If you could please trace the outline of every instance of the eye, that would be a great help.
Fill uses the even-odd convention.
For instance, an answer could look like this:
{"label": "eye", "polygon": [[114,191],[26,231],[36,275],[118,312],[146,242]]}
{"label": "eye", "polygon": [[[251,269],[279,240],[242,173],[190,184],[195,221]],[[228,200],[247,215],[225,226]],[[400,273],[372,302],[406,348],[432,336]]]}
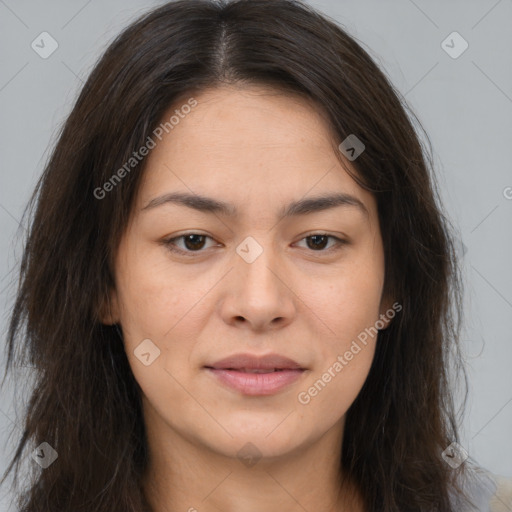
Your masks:
{"label": "eye", "polygon": [[[164,245],[171,251],[180,253],[188,256],[195,252],[202,252],[200,251],[204,246],[204,240],[208,238],[212,239],[211,237],[198,233],[188,233],[183,235],[169,239],[163,241]],[[176,246],[175,241],[179,240],[182,239],[185,245],[185,249],[180,248]]]}
{"label": "eye", "polygon": [[[315,252],[329,252],[338,248],[343,245],[347,244],[347,241],[335,236],[324,233],[315,233],[305,237],[300,240],[311,240],[311,243],[306,242],[308,248],[309,248]],[[326,250],[324,250],[329,238],[337,242]]]}
{"label": "eye", "polygon": [[[213,240],[212,237],[203,234],[190,232],[183,235],[165,240],[162,242],[170,251],[179,253],[188,256],[194,256],[194,253],[205,252],[200,249],[204,249],[205,241],[207,239]],[[335,236],[322,233],[314,233],[300,240],[301,242],[304,240],[311,240],[312,243],[307,243],[308,248],[315,252],[329,252],[338,249],[339,247],[348,243],[347,241]],[[326,251],[325,248],[329,239],[333,240],[338,243],[331,245]],[[184,247],[179,247],[175,242],[180,240],[184,242]]]}

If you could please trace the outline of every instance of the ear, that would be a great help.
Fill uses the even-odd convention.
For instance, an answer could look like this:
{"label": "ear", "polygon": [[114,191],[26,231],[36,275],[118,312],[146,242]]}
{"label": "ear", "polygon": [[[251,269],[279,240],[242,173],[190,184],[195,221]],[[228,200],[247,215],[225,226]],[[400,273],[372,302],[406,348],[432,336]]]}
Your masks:
{"label": "ear", "polygon": [[402,309],[402,306],[398,302],[393,300],[393,298],[387,296],[383,296],[381,302],[379,310],[379,326],[384,324],[382,328],[379,328],[379,331],[387,329],[389,326],[396,313]]}
{"label": "ear", "polygon": [[113,325],[119,323],[119,311],[117,294],[115,289],[111,288],[103,299],[99,308],[99,315],[101,323],[107,325]]}

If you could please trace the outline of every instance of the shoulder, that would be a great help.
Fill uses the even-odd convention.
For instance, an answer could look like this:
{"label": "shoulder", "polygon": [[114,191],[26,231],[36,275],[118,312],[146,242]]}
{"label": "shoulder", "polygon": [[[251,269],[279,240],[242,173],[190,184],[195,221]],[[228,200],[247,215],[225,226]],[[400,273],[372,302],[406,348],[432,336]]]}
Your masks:
{"label": "shoulder", "polygon": [[492,475],[496,483],[496,491],[492,497],[489,504],[490,508],[490,512],[512,512],[512,477],[506,477],[499,475]]}
{"label": "shoulder", "polygon": [[470,512],[512,512],[512,477],[507,477],[493,473],[485,468],[471,462],[467,467],[463,477],[460,481],[460,484],[468,498],[470,499],[474,506]]}

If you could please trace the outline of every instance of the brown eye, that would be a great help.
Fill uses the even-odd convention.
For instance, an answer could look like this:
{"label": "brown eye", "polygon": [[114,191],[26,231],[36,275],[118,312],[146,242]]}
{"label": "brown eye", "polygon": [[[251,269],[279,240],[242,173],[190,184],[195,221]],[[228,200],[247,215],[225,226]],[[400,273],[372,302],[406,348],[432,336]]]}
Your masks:
{"label": "brown eye", "polygon": [[[206,239],[212,239],[209,236],[197,233],[190,233],[183,235],[169,239],[163,241],[164,245],[170,250],[176,252],[187,255],[191,255],[188,253],[201,252],[205,252],[201,250],[204,248]],[[180,240],[182,240],[184,245],[181,247],[179,247],[176,242]]]}
{"label": "brown eye", "polygon": [[[331,235],[320,233],[316,233],[306,237],[301,240],[306,240],[307,248],[313,251],[320,252],[330,252],[331,250],[335,250],[341,246],[347,244],[347,241]],[[325,249],[328,243],[328,239],[333,239],[336,243]]]}
{"label": "brown eye", "polygon": [[311,240],[313,244],[308,244],[308,247],[314,249],[314,250],[319,249],[324,249],[328,242],[329,237],[326,235],[313,235],[306,238],[307,240]]}
{"label": "brown eye", "polygon": [[[163,241],[163,244],[171,251],[187,256],[193,257],[197,253],[205,252],[203,250],[207,239],[214,240],[209,236],[198,233],[189,233],[169,239]],[[327,253],[333,250],[337,250],[343,245],[348,244],[348,242],[335,236],[322,233],[315,233],[304,238],[300,241],[306,240],[307,249],[316,252],[322,252]],[[336,242],[326,249],[330,239]],[[182,241],[181,247],[176,241]]]}
{"label": "brown eye", "polygon": [[190,234],[188,235],[184,235],[183,237],[185,245],[186,248],[193,251],[196,250],[200,249],[203,247],[205,238],[207,238],[203,235],[195,234]]}

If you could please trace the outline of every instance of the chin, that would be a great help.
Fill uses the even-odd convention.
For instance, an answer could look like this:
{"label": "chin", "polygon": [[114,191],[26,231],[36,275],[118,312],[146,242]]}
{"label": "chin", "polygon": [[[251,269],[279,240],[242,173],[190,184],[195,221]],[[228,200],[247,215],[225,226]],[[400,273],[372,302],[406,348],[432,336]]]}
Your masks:
{"label": "chin", "polygon": [[229,430],[233,437],[225,436],[219,439],[205,441],[210,447],[214,451],[220,455],[238,459],[243,463],[245,460],[254,461],[262,459],[269,460],[289,455],[298,450],[303,446],[303,441],[296,431],[283,430],[278,433],[279,428],[273,431],[265,428],[252,428],[254,429],[241,431]]}

